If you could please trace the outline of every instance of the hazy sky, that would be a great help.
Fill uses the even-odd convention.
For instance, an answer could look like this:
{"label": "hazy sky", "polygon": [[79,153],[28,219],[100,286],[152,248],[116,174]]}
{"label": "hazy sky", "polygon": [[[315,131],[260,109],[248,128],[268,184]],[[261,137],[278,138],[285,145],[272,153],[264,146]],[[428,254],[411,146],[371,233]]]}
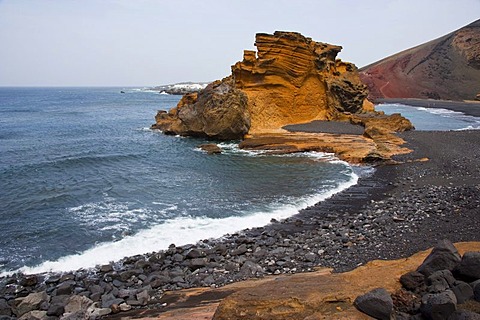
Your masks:
{"label": "hazy sky", "polygon": [[480,0],[276,0],[20,0],[0,0],[0,86],[147,86],[186,81],[209,81],[222,78],[230,73],[230,66],[243,58],[243,49],[252,49],[256,32],[272,33],[276,30],[296,31],[315,40],[344,46],[339,57],[360,67],[400,51],[446,34],[480,18]]}

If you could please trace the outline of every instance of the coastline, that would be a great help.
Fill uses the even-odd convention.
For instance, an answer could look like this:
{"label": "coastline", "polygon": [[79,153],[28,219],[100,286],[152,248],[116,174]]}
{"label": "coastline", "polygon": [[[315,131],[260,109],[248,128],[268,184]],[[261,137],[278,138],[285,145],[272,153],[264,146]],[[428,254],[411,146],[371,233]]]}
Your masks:
{"label": "coastline", "polygon": [[[31,277],[21,275],[0,279],[0,297],[11,299],[22,297],[34,292],[46,291],[53,296],[69,294],[81,294],[94,302],[99,302],[99,307],[109,309],[113,304],[139,308],[118,316],[131,316],[146,308],[162,310],[163,299],[165,291],[197,287],[221,287],[227,284],[253,278],[262,278],[266,276],[313,271],[320,267],[331,267],[336,272],[349,271],[374,259],[381,260],[403,258],[432,246],[440,239],[447,238],[453,242],[466,241],[480,241],[477,227],[480,223],[479,205],[480,201],[480,151],[473,147],[480,137],[480,130],[472,131],[438,132],[407,132],[400,134],[414,153],[395,157],[404,164],[379,166],[372,175],[361,178],[358,184],[283,221],[275,221],[264,227],[250,229],[215,240],[205,240],[193,245],[170,248],[166,251],[126,258],[114,264],[100,266],[96,272],[81,270],[62,274],[36,275],[34,281],[28,281]],[[415,161],[427,157],[430,161]]]}
{"label": "coastline", "polygon": [[451,111],[463,112],[464,114],[476,117],[480,117],[480,101],[457,101],[441,100],[425,99],[403,98],[385,98],[381,99],[376,99],[375,102],[377,104],[387,103],[392,104],[396,103],[401,104],[417,107],[434,108],[439,108],[453,110]]}

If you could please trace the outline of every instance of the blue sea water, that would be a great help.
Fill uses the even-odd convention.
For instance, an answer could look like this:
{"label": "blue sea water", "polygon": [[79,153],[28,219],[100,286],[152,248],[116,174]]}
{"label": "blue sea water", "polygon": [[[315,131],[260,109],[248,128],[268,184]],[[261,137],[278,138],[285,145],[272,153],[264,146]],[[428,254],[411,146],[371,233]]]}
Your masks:
{"label": "blue sea water", "polygon": [[217,237],[246,228],[268,224],[272,218],[283,219],[357,182],[358,170],[328,154],[308,153],[283,156],[266,155],[239,150],[235,142],[223,143],[224,153],[212,156],[198,150],[197,146],[205,140],[167,136],[149,129],[157,110],[174,107],[181,97],[157,94],[131,88],[0,88],[0,273],[14,271],[37,272],[86,268],[132,255],[164,249],[172,243],[181,245],[212,237]]}
{"label": "blue sea water", "polygon": [[394,104],[381,104],[376,106],[376,110],[383,111],[387,114],[400,113],[407,118],[410,119],[416,130],[425,131],[434,131],[438,130],[442,131],[455,130],[476,130],[480,129],[480,118],[463,114],[462,112],[457,112],[452,110],[440,108],[433,108],[417,107],[396,103]]}

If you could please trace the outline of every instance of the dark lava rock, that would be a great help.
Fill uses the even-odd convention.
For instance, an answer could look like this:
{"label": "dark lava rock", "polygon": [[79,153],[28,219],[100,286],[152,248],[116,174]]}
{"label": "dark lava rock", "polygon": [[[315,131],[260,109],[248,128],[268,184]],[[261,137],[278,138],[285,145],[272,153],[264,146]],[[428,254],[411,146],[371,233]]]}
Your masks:
{"label": "dark lava rock", "polygon": [[393,302],[391,297],[389,293],[383,288],[377,288],[363,295],[356,298],[354,302],[355,307],[364,313],[377,319],[386,320],[390,320],[393,309]]}
{"label": "dark lava rock", "polygon": [[206,154],[218,154],[222,153],[222,150],[218,145],[214,144],[202,144],[197,147],[204,151],[208,153]]}
{"label": "dark lava rock", "polygon": [[420,293],[425,292],[426,288],[426,281],[425,276],[421,273],[417,271],[412,271],[405,274],[400,277],[400,282],[404,288],[408,290],[416,293]]}
{"label": "dark lava rock", "polygon": [[428,277],[429,276],[436,271],[445,270],[451,271],[460,263],[461,257],[458,252],[454,245],[448,240],[439,241],[430,254],[418,268],[417,271],[418,271]]}
{"label": "dark lava rock", "polygon": [[437,271],[430,275],[427,280],[428,285],[429,285],[427,290],[431,293],[438,293],[446,290],[450,288],[454,285],[455,279],[452,274],[449,270],[440,270],[442,271]]}
{"label": "dark lava rock", "polygon": [[474,295],[474,299],[479,302],[480,302],[480,280],[474,281],[471,285],[473,289]]}
{"label": "dark lava rock", "polygon": [[480,314],[465,310],[458,310],[453,313],[452,313],[448,319],[449,320],[480,320]]}
{"label": "dark lava rock", "polygon": [[11,309],[6,300],[4,299],[0,299],[0,316],[11,316],[12,314]]}
{"label": "dark lava rock", "polygon": [[480,252],[466,252],[463,256],[461,261],[455,270],[456,273],[463,277],[468,278],[475,280],[480,279]]}
{"label": "dark lava rock", "polygon": [[422,304],[420,310],[423,316],[428,319],[437,320],[447,320],[452,313],[456,311],[457,305],[456,307],[457,302],[455,294],[450,290],[439,293],[427,294],[422,297]]}
{"label": "dark lava rock", "polygon": [[474,295],[472,287],[467,283],[461,281],[457,281],[454,286],[451,287],[451,289],[454,293],[457,299],[457,304],[461,304],[471,299],[473,299]]}

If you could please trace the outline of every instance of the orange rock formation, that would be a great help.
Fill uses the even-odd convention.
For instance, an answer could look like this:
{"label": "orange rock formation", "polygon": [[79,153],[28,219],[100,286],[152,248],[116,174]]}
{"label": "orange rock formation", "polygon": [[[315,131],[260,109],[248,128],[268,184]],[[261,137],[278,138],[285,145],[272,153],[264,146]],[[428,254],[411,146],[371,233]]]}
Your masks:
{"label": "orange rock formation", "polygon": [[245,51],[243,61],[237,63],[232,67],[232,71],[235,87],[243,91],[248,97],[248,108],[251,118],[251,125],[249,133],[253,134],[259,132],[272,132],[288,124],[308,122],[315,120],[326,120],[335,119],[338,113],[346,112],[355,113],[364,111],[363,102],[367,94],[366,87],[360,80],[355,65],[337,60],[336,56],[340,51],[342,47],[313,41],[297,33],[289,32],[276,32],[272,35],[266,34],[257,34],[255,44],[258,51]]}
{"label": "orange rock formation", "polygon": [[[275,139],[275,153],[282,149],[288,152],[311,150],[332,150],[341,153],[344,160],[356,162],[387,160],[394,154],[403,153],[407,150],[399,147],[404,141],[393,136],[391,132],[408,130],[414,128],[409,121],[398,115],[391,117],[374,112],[373,104],[366,100],[367,88],[361,81],[356,66],[335,58],[342,47],[314,41],[298,33],[277,31],[273,34],[257,34],[255,44],[258,51],[244,51],[244,60],[232,66],[232,75],[220,81],[215,81],[198,93],[185,95],[176,107],[167,112],[160,110],[156,117],[156,123],[152,128],[159,129],[168,134],[203,137],[222,140],[252,138],[261,133],[262,144],[243,144],[245,148],[270,148],[272,144],[264,143],[266,139]],[[309,135],[289,134],[287,140],[277,136],[287,134],[283,127],[287,125],[310,122],[314,120],[345,121],[360,125],[366,128],[364,137],[352,136],[324,135],[320,138],[313,138]],[[277,145],[281,140],[288,141],[288,146],[284,147]],[[339,149],[333,145],[344,145]],[[308,139],[305,144],[300,139]]]}
{"label": "orange rock formation", "polygon": [[255,44],[259,51],[245,51],[244,60],[232,66],[232,76],[213,83],[197,94],[187,94],[171,112],[160,111],[157,115],[154,127],[168,133],[224,139],[242,139],[244,134],[280,130],[284,125],[320,120],[335,119],[339,113],[355,113],[373,110],[371,105],[363,102],[367,95],[366,86],[361,82],[355,65],[335,59],[341,47],[318,42],[294,32],[276,32],[272,35],[266,34],[257,34]]}

